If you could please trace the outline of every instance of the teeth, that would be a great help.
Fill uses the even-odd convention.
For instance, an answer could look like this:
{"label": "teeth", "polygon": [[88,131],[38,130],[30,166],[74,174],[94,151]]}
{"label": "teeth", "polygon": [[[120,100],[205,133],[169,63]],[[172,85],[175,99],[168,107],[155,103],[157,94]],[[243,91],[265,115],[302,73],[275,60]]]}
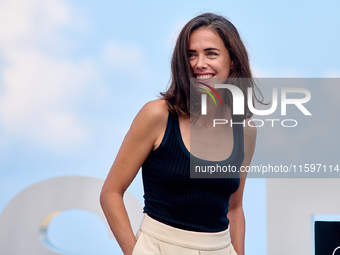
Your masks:
{"label": "teeth", "polygon": [[199,75],[201,76],[197,76],[197,80],[205,80],[209,79],[213,77],[213,75]]}

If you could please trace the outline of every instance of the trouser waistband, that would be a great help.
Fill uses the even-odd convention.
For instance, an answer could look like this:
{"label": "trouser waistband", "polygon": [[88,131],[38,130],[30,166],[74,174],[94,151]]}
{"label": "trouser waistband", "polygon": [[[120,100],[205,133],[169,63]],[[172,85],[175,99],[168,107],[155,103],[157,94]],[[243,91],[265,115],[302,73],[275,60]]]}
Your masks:
{"label": "trouser waistband", "polygon": [[189,231],[176,228],[165,224],[155,220],[146,214],[144,214],[143,220],[141,224],[140,231],[148,235],[161,241],[183,247],[201,250],[216,250],[225,248],[229,246],[231,242],[230,236],[229,229],[219,232],[201,232]]}

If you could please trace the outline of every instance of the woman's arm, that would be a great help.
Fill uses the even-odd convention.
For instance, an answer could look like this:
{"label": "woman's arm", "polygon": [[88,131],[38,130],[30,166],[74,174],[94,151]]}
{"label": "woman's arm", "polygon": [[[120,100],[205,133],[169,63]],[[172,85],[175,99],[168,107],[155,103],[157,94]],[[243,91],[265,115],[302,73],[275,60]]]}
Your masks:
{"label": "woman's arm", "polygon": [[[245,228],[245,219],[243,209],[243,195],[246,178],[246,173],[240,173],[241,178],[240,181],[240,186],[238,190],[231,196],[229,206],[228,216],[230,228],[230,232],[232,243],[238,255],[244,255],[244,250]],[[244,149],[245,155],[244,160],[242,164],[242,167],[249,166],[254,152],[256,140],[256,128],[245,125],[244,130]],[[255,126],[251,120],[251,125]],[[248,120],[245,122],[248,123]]]}
{"label": "woman's arm", "polygon": [[105,215],[112,231],[124,254],[131,255],[136,242],[136,239],[133,233],[123,201],[123,197],[124,193],[136,175],[139,169],[149,154],[160,142],[164,134],[168,116],[168,112],[166,104],[164,100],[157,100],[148,103],[142,108],[135,118],[122,144],[103,186],[100,197],[100,202]]}

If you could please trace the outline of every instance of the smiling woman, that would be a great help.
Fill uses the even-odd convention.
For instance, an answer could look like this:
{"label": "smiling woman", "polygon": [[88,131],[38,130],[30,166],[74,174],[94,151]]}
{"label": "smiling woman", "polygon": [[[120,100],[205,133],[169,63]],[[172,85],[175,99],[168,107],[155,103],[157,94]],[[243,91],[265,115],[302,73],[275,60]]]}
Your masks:
{"label": "smiling woman", "polygon": [[[235,27],[224,17],[210,13],[205,13],[194,18],[185,25],[178,38],[171,62],[172,75],[169,89],[163,93],[161,99],[147,103],[136,116],[126,136],[104,184],[101,194],[102,207],[113,232],[125,255],[157,254],[161,255],[184,254],[207,254],[211,255],[228,254],[244,255],[244,245],[245,223],[242,202],[246,176],[239,172],[240,167],[249,165],[255,148],[256,130],[251,124],[244,127],[240,125],[229,127],[214,127],[206,123],[213,118],[226,119],[234,119],[232,112],[232,100],[227,93],[220,94],[221,106],[210,108],[209,116],[198,115],[199,109],[190,103],[191,96],[198,97],[203,93],[196,87],[191,87],[190,78],[213,89],[214,83],[224,83],[230,78],[248,78],[246,82],[240,83],[239,87],[246,96],[248,87],[257,87],[252,79],[247,52]],[[144,190],[144,218],[137,236],[133,234],[123,201],[124,193],[138,172],[142,166]],[[220,178],[191,178],[190,173],[192,163],[196,163],[204,168],[210,165],[217,165],[224,169],[236,169],[236,174],[224,176]],[[245,113],[237,118],[251,123],[252,114],[247,107]]]}
{"label": "smiling woman", "polygon": [[213,78],[225,78],[229,77],[229,74],[232,67],[232,63],[230,55],[223,42],[221,38],[214,32],[210,29],[206,27],[201,27],[193,32],[190,37],[188,49],[188,54],[191,67],[194,73],[194,77],[198,79],[197,80],[206,82]]}

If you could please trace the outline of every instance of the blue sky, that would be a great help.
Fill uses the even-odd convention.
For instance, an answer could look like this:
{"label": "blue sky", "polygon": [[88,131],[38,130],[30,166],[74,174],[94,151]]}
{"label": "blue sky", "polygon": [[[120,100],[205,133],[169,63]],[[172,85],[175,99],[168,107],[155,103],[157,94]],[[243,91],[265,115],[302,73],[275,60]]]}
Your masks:
{"label": "blue sky", "polygon": [[[340,77],[340,53],[338,46],[340,39],[339,1],[229,1],[113,1],[11,0],[1,0],[0,6],[0,213],[12,198],[26,187],[45,179],[68,175],[85,175],[104,179],[112,163],[124,136],[138,110],[148,101],[156,98],[160,91],[165,91],[170,75],[170,59],[176,36],[181,28],[189,19],[203,12],[215,12],[229,18],[238,29],[249,51],[252,68],[257,77]],[[258,209],[249,213],[248,234],[252,237],[247,239],[249,254],[265,254],[265,228],[260,229],[260,234],[256,235],[254,229],[265,223],[265,180],[249,180],[245,196],[245,208]],[[138,178],[129,189],[142,202],[141,183]],[[250,253],[256,243],[261,253]]]}

